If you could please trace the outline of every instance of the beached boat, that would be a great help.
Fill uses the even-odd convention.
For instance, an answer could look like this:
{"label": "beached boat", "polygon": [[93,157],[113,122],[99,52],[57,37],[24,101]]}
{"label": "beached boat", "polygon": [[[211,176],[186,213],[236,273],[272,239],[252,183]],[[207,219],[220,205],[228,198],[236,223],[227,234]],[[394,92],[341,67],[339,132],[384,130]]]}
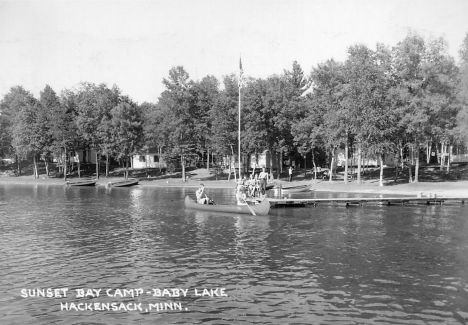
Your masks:
{"label": "beached boat", "polygon": [[[298,185],[300,186],[282,187],[282,189],[281,189],[283,193],[289,193],[287,194],[295,193],[299,193],[308,191],[313,190],[311,186],[312,185]],[[275,189],[279,191],[279,187],[277,186]]]}
{"label": "beached boat", "polygon": [[200,210],[204,211],[221,212],[225,212],[241,214],[248,214],[252,215],[253,214],[249,207],[254,211],[256,215],[268,215],[270,208],[270,204],[268,199],[264,199],[260,204],[245,206],[247,205],[216,205],[200,204],[196,202],[188,196],[185,199],[185,205],[186,209]]}
{"label": "beached boat", "polygon": [[71,186],[95,186],[97,181],[97,179],[76,179],[72,180],[68,180],[66,181],[66,185]]}
{"label": "beached boat", "polygon": [[129,178],[129,179],[118,181],[110,182],[105,186],[108,187],[127,187],[131,186],[136,185],[138,184],[139,180],[134,178]]}

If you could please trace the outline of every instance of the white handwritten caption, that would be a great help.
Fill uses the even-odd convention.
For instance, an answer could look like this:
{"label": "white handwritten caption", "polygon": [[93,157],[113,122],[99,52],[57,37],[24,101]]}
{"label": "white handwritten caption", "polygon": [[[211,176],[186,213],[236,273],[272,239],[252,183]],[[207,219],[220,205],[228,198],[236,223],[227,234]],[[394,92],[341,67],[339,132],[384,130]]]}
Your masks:
{"label": "white handwritten caption", "polygon": [[[109,289],[81,288],[77,289],[59,288],[38,288],[34,289],[21,289],[21,297],[26,298],[67,298],[71,297],[80,298],[97,298],[101,297],[122,298],[133,298],[146,296],[162,298],[182,298],[191,296],[196,297],[207,297],[211,298],[228,296],[225,291],[225,288],[197,288],[193,289],[175,288],[154,288],[146,290],[142,288],[118,289]],[[167,302],[158,302],[145,304],[141,303],[129,302],[60,302],[60,310],[65,311],[135,311],[145,313],[152,311],[186,311],[189,309],[183,307],[181,302],[176,302],[171,301]]]}

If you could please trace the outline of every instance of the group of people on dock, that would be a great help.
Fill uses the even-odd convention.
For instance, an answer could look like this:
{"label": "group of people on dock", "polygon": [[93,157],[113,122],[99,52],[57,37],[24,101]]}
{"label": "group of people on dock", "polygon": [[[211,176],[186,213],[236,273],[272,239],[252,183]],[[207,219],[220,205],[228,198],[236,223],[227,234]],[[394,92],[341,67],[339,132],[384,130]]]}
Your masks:
{"label": "group of people on dock", "polygon": [[266,186],[268,182],[269,178],[269,174],[265,170],[265,168],[262,168],[262,172],[254,175],[254,173],[250,174],[249,179],[246,179],[245,176],[238,179],[238,181],[236,197],[238,205],[243,205],[247,204],[245,200],[249,197],[253,198],[258,197],[262,198],[266,197]]}
{"label": "group of people on dock", "polygon": [[[262,168],[262,172],[258,174],[251,173],[249,179],[247,179],[244,177],[239,178],[237,183],[236,194],[236,200],[238,205],[247,205],[246,199],[250,197],[251,198],[259,197],[262,198],[266,197],[266,186],[268,182],[269,178],[269,174],[265,170],[265,168]],[[215,204],[206,194],[204,190],[204,184],[200,184],[200,188],[196,191],[197,203],[202,204]]]}

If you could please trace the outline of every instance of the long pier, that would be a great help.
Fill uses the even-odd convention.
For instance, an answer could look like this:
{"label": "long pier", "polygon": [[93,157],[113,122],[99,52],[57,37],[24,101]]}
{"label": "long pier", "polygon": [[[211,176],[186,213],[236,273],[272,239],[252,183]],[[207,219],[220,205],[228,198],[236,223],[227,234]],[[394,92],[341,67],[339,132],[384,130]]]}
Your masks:
{"label": "long pier", "polygon": [[379,197],[375,198],[324,198],[302,199],[287,198],[283,199],[273,198],[268,199],[271,205],[277,207],[300,206],[311,205],[316,206],[320,204],[341,203],[347,206],[353,205],[357,205],[361,206],[365,204],[394,205],[416,204],[437,205],[441,205],[447,202],[459,202],[463,204],[468,201],[468,197]]}

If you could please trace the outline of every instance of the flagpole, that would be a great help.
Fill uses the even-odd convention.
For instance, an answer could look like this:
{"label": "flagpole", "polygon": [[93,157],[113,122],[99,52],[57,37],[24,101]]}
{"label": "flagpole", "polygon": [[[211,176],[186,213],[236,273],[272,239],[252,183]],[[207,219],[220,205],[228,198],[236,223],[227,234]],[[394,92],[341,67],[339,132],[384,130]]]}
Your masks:
{"label": "flagpole", "polygon": [[238,131],[238,150],[239,168],[239,181],[241,178],[241,87],[239,87],[239,112]]}
{"label": "flagpole", "polygon": [[239,114],[238,129],[238,152],[239,172],[239,181],[241,178],[241,89],[243,86],[243,70],[242,66],[241,57],[240,56],[239,65],[239,78],[238,82],[239,98],[239,111],[238,116]]}

